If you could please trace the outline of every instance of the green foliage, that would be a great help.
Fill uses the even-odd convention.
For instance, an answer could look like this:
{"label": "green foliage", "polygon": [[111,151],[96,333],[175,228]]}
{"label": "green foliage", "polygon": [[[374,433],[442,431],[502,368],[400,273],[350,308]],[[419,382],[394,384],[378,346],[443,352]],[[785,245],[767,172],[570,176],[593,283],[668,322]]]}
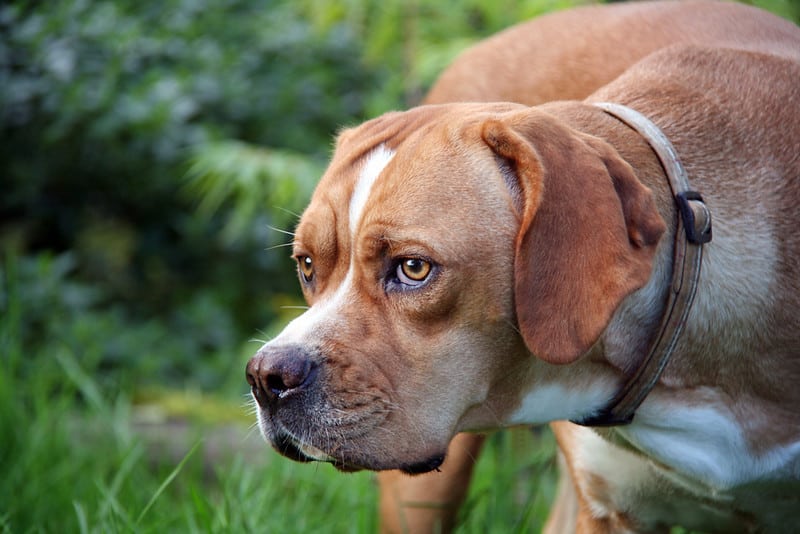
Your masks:
{"label": "green foliage", "polygon": [[[295,154],[326,150],[338,125],[363,114],[362,102],[374,76],[361,65],[356,41],[342,25],[320,31],[313,28],[290,1],[104,1],[64,0],[44,6],[31,2],[19,2],[0,8],[0,162],[4,192],[0,197],[0,241],[4,250],[68,252],[76,265],[71,274],[96,288],[99,300],[121,304],[137,321],[213,302],[234,329],[230,336],[251,336],[256,329],[271,324],[276,315],[265,302],[275,294],[298,295],[286,255],[264,254],[264,248],[285,238],[269,228],[294,223],[273,205],[296,212],[307,198],[312,179],[309,170],[300,191],[291,172],[306,164]],[[236,143],[273,147],[271,163],[293,162],[262,191],[258,179],[248,182],[253,190],[233,198],[238,204],[230,222],[231,205],[208,219],[196,213],[196,196],[181,194],[188,157],[210,146],[231,146]],[[196,288],[216,288],[198,300]],[[247,163],[245,149],[233,155]],[[234,229],[222,236],[220,228]],[[227,239],[235,229],[237,240]]]}
{"label": "green foliage", "polygon": [[235,206],[222,231],[228,242],[234,242],[247,233],[271,201],[274,219],[282,226],[291,223],[299,214],[281,206],[299,207],[308,200],[319,176],[323,170],[323,166],[308,158],[286,150],[262,148],[239,141],[227,140],[199,146],[193,153],[188,174],[188,192],[199,199],[198,214],[210,219],[227,203]]}
{"label": "green foliage", "polygon": [[315,27],[324,30],[340,24],[353,29],[362,46],[365,63],[380,72],[382,85],[369,95],[367,110],[373,116],[391,109],[404,108],[416,104],[441,70],[462,50],[479,39],[519,22],[549,11],[566,8],[587,2],[579,0],[503,0],[492,2],[477,0],[401,0],[375,1],[353,0],[335,3],[318,0],[304,0],[304,14],[311,19]]}
{"label": "green foliage", "polygon": [[759,7],[766,10],[793,21],[797,24],[800,24],[800,2],[797,0],[740,0],[744,3]]}
{"label": "green foliage", "polygon": [[[16,349],[28,355],[14,367],[15,378],[24,383],[50,364],[53,356],[67,350],[79,355],[81,363],[98,370],[97,382],[106,390],[127,392],[136,396],[140,387],[156,378],[163,382],[202,388],[233,391],[241,390],[242,362],[245,353],[257,346],[235,337],[236,329],[230,322],[232,318],[220,294],[210,288],[197,290],[182,306],[156,319],[139,317],[121,302],[107,302],[98,288],[76,280],[74,255],[66,253],[56,256],[45,253],[16,259],[12,254],[0,264],[0,314],[4,325],[18,329],[13,338]],[[240,348],[234,355],[242,354],[242,358],[231,358],[230,350]],[[197,354],[205,355],[202,365],[198,365]],[[0,346],[4,352],[12,349]]]}
{"label": "green foliage", "polygon": [[[338,128],[386,110],[412,105],[457,51],[484,36],[525,18],[573,4],[574,0],[534,0],[494,2],[413,0],[322,2],[318,0],[226,0],[111,1],[59,0],[44,7],[37,2],[17,1],[0,8],[0,164],[4,192],[0,197],[0,250],[20,254],[64,254],[72,266],[63,281],[80,284],[92,297],[76,315],[90,309],[103,317],[90,323],[117,331],[113,337],[119,349],[102,351],[109,370],[140,362],[139,341],[211,336],[212,341],[176,345],[175,352],[200,350],[201,361],[217,361],[213,353],[264,328],[271,332],[285,317],[278,306],[299,304],[297,285],[283,245],[329,155],[332,137]],[[789,17],[795,4],[782,0],[754,0]],[[190,372],[205,373],[202,366],[178,366]],[[169,359],[198,360],[198,353]],[[35,347],[43,337],[31,337]]]}

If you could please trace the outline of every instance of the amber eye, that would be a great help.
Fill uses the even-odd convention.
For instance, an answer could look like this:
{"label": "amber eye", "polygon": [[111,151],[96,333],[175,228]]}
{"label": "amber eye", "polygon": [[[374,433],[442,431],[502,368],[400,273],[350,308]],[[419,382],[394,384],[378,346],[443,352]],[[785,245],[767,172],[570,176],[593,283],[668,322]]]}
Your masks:
{"label": "amber eye", "polygon": [[297,259],[300,274],[305,282],[308,283],[312,281],[314,276],[314,268],[312,258],[309,256],[298,256]]}
{"label": "amber eye", "polygon": [[401,283],[408,285],[418,285],[426,280],[432,270],[432,266],[430,262],[417,258],[406,258],[401,260],[397,268],[397,277]]}

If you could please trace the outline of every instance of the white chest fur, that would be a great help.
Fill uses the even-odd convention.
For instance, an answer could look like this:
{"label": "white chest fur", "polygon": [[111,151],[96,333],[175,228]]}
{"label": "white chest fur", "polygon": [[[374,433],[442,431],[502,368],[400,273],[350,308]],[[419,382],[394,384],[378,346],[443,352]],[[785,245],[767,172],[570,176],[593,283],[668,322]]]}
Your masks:
{"label": "white chest fur", "polygon": [[755,525],[780,529],[785,527],[787,518],[796,514],[798,492],[800,488],[800,442],[766,448],[761,453],[754,453],[734,417],[718,404],[691,406],[662,402],[655,395],[642,406],[633,425],[612,430],[632,447],[618,446],[591,429],[575,426],[572,445],[574,466],[578,471],[592,476],[578,477],[578,484],[588,485],[593,480],[602,480],[604,490],[601,495],[590,487],[582,488],[595,514],[600,517],[619,511],[633,512],[642,528],[655,528],[659,525],[676,524],[703,530],[748,531],[741,522],[746,517]]}
{"label": "white chest fur", "polygon": [[785,445],[777,445],[756,453],[748,443],[741,428],[730,412],[722,404],[707,404],[695,406],[680,405],[673,402],[659,402],[657,394],[639,409],[636,421],[631,426],[621,428],[617,431],[634,446],[668,467],[719,490],[726,490],[759,480],[789,478],[800,478],[800,441]]}

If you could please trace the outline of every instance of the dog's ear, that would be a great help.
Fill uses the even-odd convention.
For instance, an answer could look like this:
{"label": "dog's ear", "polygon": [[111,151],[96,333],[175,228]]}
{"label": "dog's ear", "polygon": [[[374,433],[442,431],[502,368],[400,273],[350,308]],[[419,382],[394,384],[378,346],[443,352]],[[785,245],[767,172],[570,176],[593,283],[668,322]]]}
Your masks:
{"label": "dog's ear", "polygon": [[482,138],[495,154],[507,162],[513,172],[512,194],[520,211],[520,226],[516,241],[514,294],[518,326],[528,349],[539,358],[554,364],[572,363],[586,353],[599,338],[619,304],[627,295],[643,286],[649,278],[656,247],[666,227],[657,210],[652,192],[638,180],[629,164],[606,142],[570,129],[551,116],[540,111],[528,110],[489,120],[482,125]]}

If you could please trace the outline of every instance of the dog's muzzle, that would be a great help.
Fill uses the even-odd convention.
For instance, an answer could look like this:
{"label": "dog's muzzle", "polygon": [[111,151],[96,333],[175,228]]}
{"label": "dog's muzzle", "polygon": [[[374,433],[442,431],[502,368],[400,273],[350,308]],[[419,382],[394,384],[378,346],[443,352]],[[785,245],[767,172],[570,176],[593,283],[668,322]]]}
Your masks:
{"label": "dog's muzzle", "polygon": [[251,392],[260,409],[260,418],[265,438],[270,442],[273,448],[287,458],[300,462],[318,461],[331,463],[340,470],[351,471],[360,469],[331,456],[322,450],[298,438],[286,427],[293,427],[298,420],[302,421],[301,426],[305,426],[311,416],[308,412],[310,406],[314,404],[319,395],[318,386],[319,365],[311,355],[299,347],[291,346],[261,351],[248,362],[246,369],[246,377],[251,388]]}
{"label": "dog's muzzle", "polygon": [[319,461],[330,463],[339,470],[352,471],[363,469],[399,469],[412,475],[438,469],[444,460],[444,455],[431,451],[420,459],[411,457],[411,461],[396,459],[397,463],[376,459],[375,450],[385,452],[380,443],[369,437],[387,416],[386,402],[375,388],[357,389],[364,386],[363,381],[345,384],[344,388],[351,394],[358,393],[350,406],[335,394],[344,387],[332,382],[334,374],[329,358],[296,345],[268,346],[262,348],[246,365],[246,377],[258,407],[259,426],[265,438],[277,452],[290,459],[301,462]]}

